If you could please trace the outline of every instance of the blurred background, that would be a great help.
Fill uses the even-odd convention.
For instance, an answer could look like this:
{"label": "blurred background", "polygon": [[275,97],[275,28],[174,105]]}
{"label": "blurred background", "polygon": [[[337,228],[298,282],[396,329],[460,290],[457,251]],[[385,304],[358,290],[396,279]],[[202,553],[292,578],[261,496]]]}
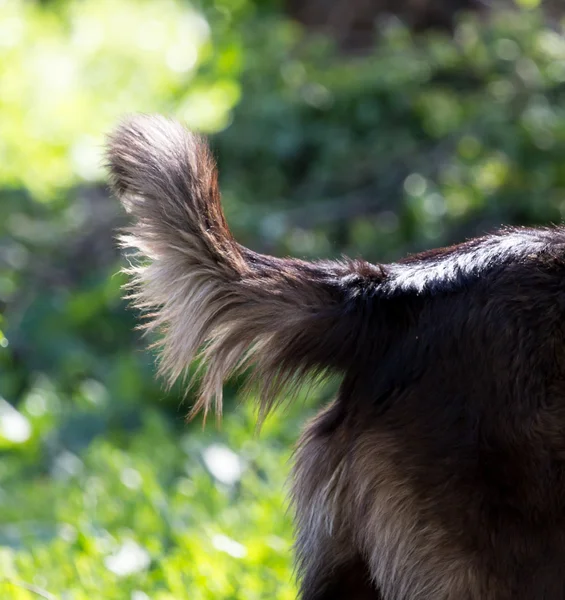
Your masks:
{"label": "blurred background", "polygon": [[565,8],[560,0],[504,0],[196,0],[0,0],[0,597],[11,599],[199,600],[295,598],[291,561],[292,528],[284,500],[291,448],[305,419],[332,394],[332,386],[270,418],[257,435],[252,405],[238,402],[235,384],[228,388],[228,404],[222,430],[184,422],[189,400],[182,404],[182,389],[166,394],[154,377],[154,359],[135,330],[136,316],[119,297],[125,280],[113,236],[126,221],[116,201],[109,197],[101,158],[104,136],[124,113],[143,111],[175,115],[209,136],[219,164],[225,211],[237,239],[258,251],[309,258],[361,255],[372,261],[391,261],[414,251],[459,241],[503,224],[544,224],[561,221],[565,212]]}

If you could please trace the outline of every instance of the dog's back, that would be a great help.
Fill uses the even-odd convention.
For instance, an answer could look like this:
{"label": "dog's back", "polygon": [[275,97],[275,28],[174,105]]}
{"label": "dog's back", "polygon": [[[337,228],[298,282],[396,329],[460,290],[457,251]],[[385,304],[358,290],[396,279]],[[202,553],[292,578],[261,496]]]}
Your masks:
{"label": "dog's back", "polygon": [[173,122],[144,116],[125,123],[110,140],[109,157],[114,187],[136,220],[125,242],[152,259],[148,265],[135,268],[134,296],[141,307],[153,313],[148,326],[164,331],[163,369],[175,380],[203,345],[206,371],[198,409],[221,403],[221,381],[249,358],[256,363],[262,386],[261,414],[268,412],[283,386],[311,372],[339,372],[344,377],[337,399],[308,426],[298,448],[292,493],[297,517],[297,553],[303,600],[520,600],[565,598],[565,313],[565,230],[510,229],[448,249],[425,253],[396,264],[375,266],[361,261],[312,263],[261,256],[239,246],[231,237],[220,208],[214,169],[205,146]]}

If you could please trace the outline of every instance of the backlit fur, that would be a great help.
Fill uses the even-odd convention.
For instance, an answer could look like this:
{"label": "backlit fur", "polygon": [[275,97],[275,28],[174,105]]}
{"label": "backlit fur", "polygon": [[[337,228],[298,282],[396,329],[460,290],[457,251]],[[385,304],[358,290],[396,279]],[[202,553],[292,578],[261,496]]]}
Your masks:
{"label": "backlit fur", "polygon": [[135,249],[140,257],[131,267],[131,299],[147,315],[146,328],[161,332],[161,370],[171,382],[181,377],[200,351],[201,386],[194,412],[221,411],[223,381],[237,371],[251,365],[260,390],[260,419],[280,400],[282,393],[312,375],[338,373],[343,379],[337,398],[307,427],[299,443],[293,475],[293,498],[297,529],[297,562],[303,600],[563,600],[565,593],[565,233],[562,227],[539,229],[508,229],[449,248],[430,251],[393,264],[373,265],[363,261],[310,262],[264,256],[240,246],[231,235],[222,212],[214,163],[204,141],[173,121],[161,117],[139,116],[125,120],[109,138],[108,159],[113,189],[133,218],[131,228],[122,237],[123,246]]}

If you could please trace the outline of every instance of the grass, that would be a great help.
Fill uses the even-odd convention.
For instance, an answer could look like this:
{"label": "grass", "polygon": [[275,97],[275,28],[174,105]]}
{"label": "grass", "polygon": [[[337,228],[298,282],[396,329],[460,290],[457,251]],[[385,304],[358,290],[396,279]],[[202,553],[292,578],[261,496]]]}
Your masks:
{"label": "grass", "polygon": [[37,398],[28,400],[19,408],[34,432],[27,442],[4,448],[0,469],[0,598],[14,600],[44,598],[66,600],[122,600],[293,599],[296,593],[292,570],[292,523],[287,509],[286,484],[292,448],[304,418],[304,409],[299,407],[279,412],[268,419],[259,434],[256,430],[254,410],[247,403],[228,412],[220,431],[210,424],[204,429],[175,421],[157,407],[140,409],[139,424],[131,430],[116,427],[93,437],[85,448],[73,453],[60,442],[61,400],[53,391],[37,412]]}

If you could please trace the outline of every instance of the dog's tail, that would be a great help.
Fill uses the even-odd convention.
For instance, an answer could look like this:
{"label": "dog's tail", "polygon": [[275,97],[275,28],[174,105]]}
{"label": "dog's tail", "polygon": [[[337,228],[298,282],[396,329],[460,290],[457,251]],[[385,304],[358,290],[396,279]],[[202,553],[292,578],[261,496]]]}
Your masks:
{"label": "dog's tail", "polygon": [[200,349],[203,371],[199,398],[192,413],[204,409],[205,415],[214,403],[217,413],[221,413],[222,385],[227,377],[248,364],[254,365],[254,380],[260,384],[260,410],[262,418],[278,399],[283,388],[311,374],[346,370],[353,360],[360,340],[364,309],[371,290],[382,277],[382,269],[360,261],[310,263],[292,259],[280,259],[258,254],[239,245],[230,234],[221,206],[215,164],[206,144],[202,139],[186,131],[179,123],[157,116],[135,116],[124,121],[109,138],[107,155],[113,190],[133,217],[133,223],[121,238],[123,247],[135,248],[141,258],[129,270],[133,275],[131,296],[136,306],[147,313],[147,329],[161,332],[161,371],[171,383],[182,375]]}

